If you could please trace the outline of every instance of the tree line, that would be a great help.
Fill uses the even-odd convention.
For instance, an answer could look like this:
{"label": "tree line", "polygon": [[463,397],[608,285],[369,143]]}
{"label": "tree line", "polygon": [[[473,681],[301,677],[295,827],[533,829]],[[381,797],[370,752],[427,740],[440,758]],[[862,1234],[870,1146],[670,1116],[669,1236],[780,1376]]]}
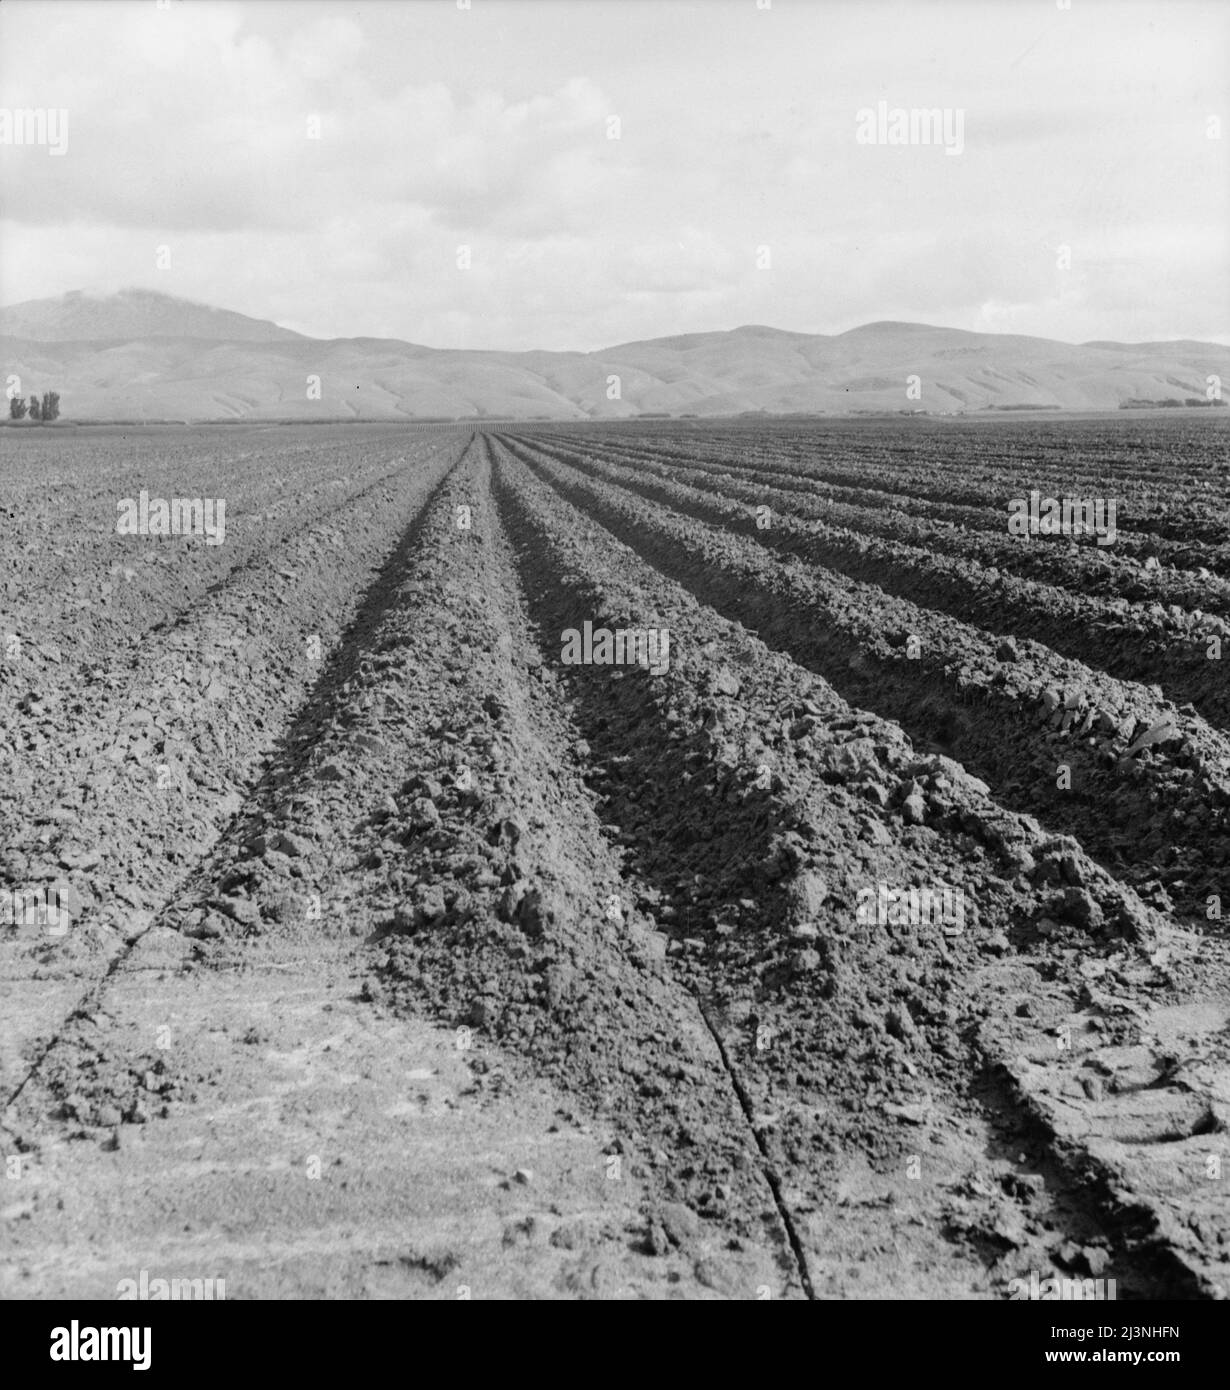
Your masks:
{"label": "tree line", "polygon": [[28,403],[20,396],[10,398],[10,419],[21,420],[28,415],[31,420],[44,421],[53,421],[59,417],[59,408],[60,396],[58,392],[50,391],[43,394],[41,400],[36,394],[31,396]]}

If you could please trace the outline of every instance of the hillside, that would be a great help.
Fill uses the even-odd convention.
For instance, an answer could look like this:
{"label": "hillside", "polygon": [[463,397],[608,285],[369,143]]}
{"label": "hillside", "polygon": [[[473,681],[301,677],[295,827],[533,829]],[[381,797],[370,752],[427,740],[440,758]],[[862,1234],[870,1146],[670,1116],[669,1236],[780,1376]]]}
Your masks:
{"label": "hillside", "polygon": [[[20,375],[24,391],[59,389],[66,418],[407,418],[427,416],[616,417],[651,412],[708,416],[759,410],[774,412],[920,409],[941,412],[1027,406],[1112,410],[1127,400],[1203,397],[1210,373],[1230,383],[1230,347],[1196,342],[1068,344],[1035,337],[977,333],[913,323],[876,322],[836,335],[810,335],[756,326],[621,344],[590,353],[437,350],[394,339],[310,339],[268,322],[140,289],[101,298],[77,293],[0,309],[0,340],[6,372]],[[921,398],[907,399],[907,379],[920,378]],[[311,377],[320,377],[320,399],[308,399]],[[619,377],[619,397],[607,398],[610,378]]]}

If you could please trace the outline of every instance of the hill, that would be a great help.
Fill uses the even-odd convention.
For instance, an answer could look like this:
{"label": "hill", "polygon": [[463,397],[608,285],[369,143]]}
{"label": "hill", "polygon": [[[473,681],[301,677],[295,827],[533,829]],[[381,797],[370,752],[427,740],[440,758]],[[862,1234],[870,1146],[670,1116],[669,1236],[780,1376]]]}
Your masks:
{"label": "hill", "polygon": [[39,342],[110,341],[152,337],[257,342],[300,340],[302,336],[272,323],[148,290],[127,289],[112,295],[98,296],[75,290],[57,298],[29,301],[0,309],[0,336],[21,338]]}
{"label": "hill", "polygon": [[[977,333],[914,323],[876,322],[835,335],[813,335],[757,326],[626,343],[593,352],[438,350],[395,339],[311,339],[269,322],[143,290],[129,290],[108,297],[71,294],[0,309],[0,345],[6,372],[20,375],[24,391],[59,390],[66,418],[166,418],[177,419],[491,416],[616,417],[652,412],[722,415],[750,411],[788,412],[922,409],[933,413],[998,408],[1113,409],[1130,400],[1203,397],[1210,373],[1230,384],[1230,347],[1197,342],[1072,344],[1018,335]],[[921,397],[907,397],[907,381],[919,378]],[[311,394],[311,379],[319,377],[319,400]]]}

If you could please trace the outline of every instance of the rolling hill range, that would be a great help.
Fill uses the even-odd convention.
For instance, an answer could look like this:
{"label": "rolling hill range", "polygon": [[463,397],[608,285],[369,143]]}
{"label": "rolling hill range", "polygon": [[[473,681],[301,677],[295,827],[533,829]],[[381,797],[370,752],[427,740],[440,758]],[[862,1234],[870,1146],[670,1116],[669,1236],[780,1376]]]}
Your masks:
{"label": "rolling hill range", "polygon": [[[65,419],[399,418],[461,416],[582,418],[633,416],[647,411],[710,416],[761,410],[779,412],[923,409],[932,413],[1031,406],[1070,409],[1113,409],[1130,400],[1203,398],[1210,373],[1230,385],[1230,347],[1198,342],[1068,344],[1035,337],[970,332],[903,322],[878,322],[835,335],[810,335],[756,326],[628,343],[589,353],[431,349],[393,338],[312,339],[261,320],[143,290],[127,290],[107,297],[75,293],[0,309],[0,358],[5,376],[18,375],[24,393],[58,390]],[[921,378],[921,399],[907,399],[907,378]],[[309,380],[320,378],[319,399],[309,399]],[[619,398],[607,395],[612,377],[619,377]]]}

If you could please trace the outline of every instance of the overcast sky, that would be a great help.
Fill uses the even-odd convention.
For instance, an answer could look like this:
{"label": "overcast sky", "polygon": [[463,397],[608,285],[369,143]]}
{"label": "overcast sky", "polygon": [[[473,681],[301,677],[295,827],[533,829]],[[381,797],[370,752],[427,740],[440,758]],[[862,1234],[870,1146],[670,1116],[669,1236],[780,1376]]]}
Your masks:
{"label": "overcast sky", "polygon": [[[592,349],[622,341],[755,323],[825,334],[884,318],[1069,339],[1230,339],[1230,5],[1223,0],[993,0],[770,0],[482,0],[381,0],[377,3],[184,0],[4,0],[0,7],[0,105],[68,110],[67,152],[0,144],[0,302],[140,285],[269,319],[315,336],[391,336],[440,347]],[[878,104],[962,111],[964,148],[859,143],[858,112]],[[170,267],[157,269],[157,247],[169,247]]]}

